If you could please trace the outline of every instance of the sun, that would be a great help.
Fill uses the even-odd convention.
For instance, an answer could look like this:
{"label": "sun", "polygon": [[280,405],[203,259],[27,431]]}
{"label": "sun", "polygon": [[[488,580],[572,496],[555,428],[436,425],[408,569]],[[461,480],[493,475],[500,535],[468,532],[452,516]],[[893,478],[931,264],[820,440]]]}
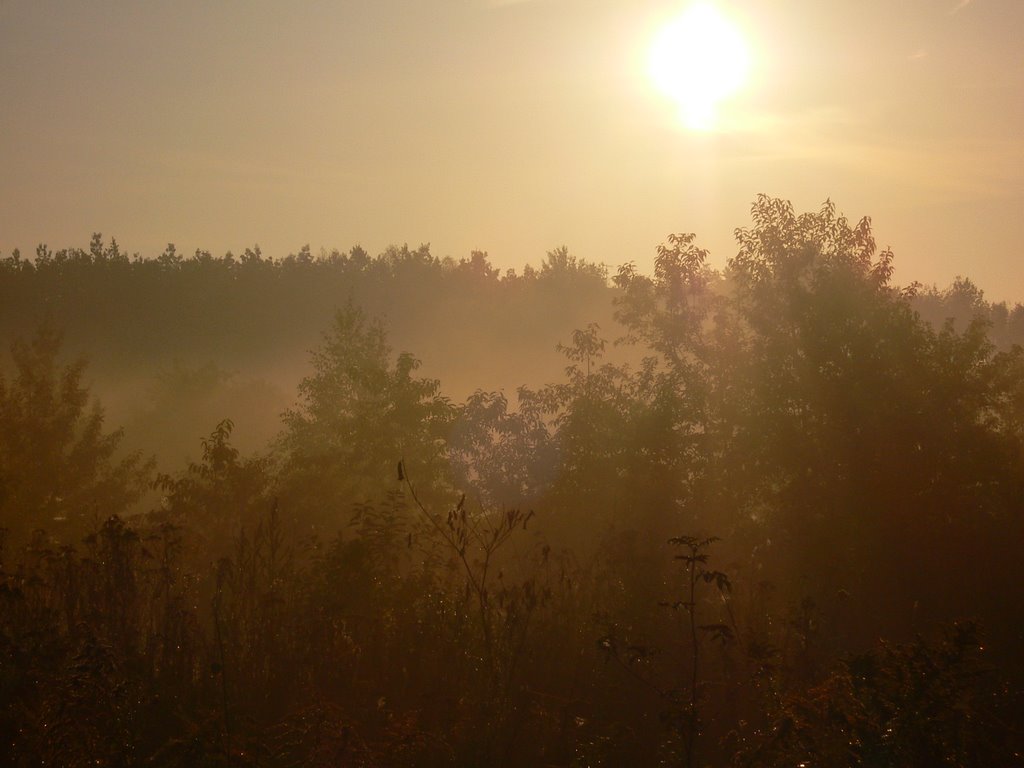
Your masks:
{"label": "sun", "polygon": [[738,28],[711,3],[698,2],[691,5],[679,16],[662,27],[652,43],[649,58],[649,73],[655,85],[678,104],[683,122],[693,130],[712,130],[715,126],[717,105],[745,84],[750,66],[748,47]]}

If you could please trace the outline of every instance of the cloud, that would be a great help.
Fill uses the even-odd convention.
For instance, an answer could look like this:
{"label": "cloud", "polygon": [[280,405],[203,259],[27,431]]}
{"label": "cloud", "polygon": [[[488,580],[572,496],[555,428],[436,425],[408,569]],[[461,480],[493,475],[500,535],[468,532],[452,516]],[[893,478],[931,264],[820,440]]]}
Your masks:
{"label": "cloud", "polygon": [[959,0],[956,6],[951,9],[950,13],[951,15],[955,14],[971,5],[974,0]]}

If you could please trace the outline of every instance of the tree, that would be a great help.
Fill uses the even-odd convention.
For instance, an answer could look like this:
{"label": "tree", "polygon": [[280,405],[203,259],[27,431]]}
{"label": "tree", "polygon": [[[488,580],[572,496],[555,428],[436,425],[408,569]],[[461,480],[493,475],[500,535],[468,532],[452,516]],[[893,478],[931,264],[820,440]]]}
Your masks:
{"label": "tree", "polygon": [[950,576],[946,563],[979,535],[987,517],[1011,510],[1019,479],[1010,443],[998,433],[995,417],[997,366],[984,322],[977,320],[958,333],[950,323],[935,332],[912,311],[908,293],[891,285],[893,253],[877,248],[868,217],[852,225],[827,201],[818,212],[795,215],[790,204],[761,197],[753,207],[754,227],[736,232],[741,251],[728,265],[735,288],[734,312],[747,330],[741,365],[747,370],[745,400],[754,405],[737,427],[761,479],[750,496],[767,500],[778,541],[792,544],[795,571],[822,590],[848,589],[865,601],[870,594],[876,613],[887,602],[891,619],[907,628],[917,610],[919,618],[948,611],[948,602],[971,608],[964,580]]}
{"label": "tree", "polygon": [[[441,394],[438,380],[414,377],[420,361],[404,352],[393,361],[381,324],[368,320],[362,311],[351,305],[336,313],[334,324],[312,357],[314,372],[299,384],[300,405],[285,414],[285,431],[279,444],[284,453],[282,492],[302,517],[330,530],[346,519],[355,503],[379,501],[393,485],[394,467],[402,457],[425,478],[430,478],[435,488],[444,486],[447,474],[444,448],[454,409]],[[420,490],[430,499],[431,487]]]}
{"label": "tree", "polygon": [[104,432],[104,411],[97,401],[90,404],[90,390],[82,383],[86,365],[82,360],[64,366],[58,361],[62,335],[49,323],[43,324],[29,343],[19,339],[10,346],[13,369],[9,379],[0,373],[0,525],[9,528],[17,539],[43,527],[70,543],[94,523],[125,512],[141,496],[154,465],[137,452],[118,458],[123,431]]}
{"label": "tree", "polygon": [[234,538],[242,531],[252,532],[258,527],[264,511],[272,508],[267,497],[270,484],[269,459],[259,457],[242,459],[239,450],[230,443],[234,425],[229,418],[218,423],[208,437],[201,440],[202,458],[201,462],[190,462],[186,470],[175,477],[160,473],[155,484],[166,494],[163,500],[163,516],[185,523],[203,536],[210,551],[223,552],[234,543]]}
{"label": "tree", "polygon": [[866,609],[905,629],[916,619],[945,613],[952,598],[967,608],[977,584],[951,575],[946,565],[963,548],[982,551],[991,517],[1012,515],[1020,476],[1018,443],[1008,427],[1013,421],[1012,354],[997,358],[980,319],[959,332],[951,324],[934,331],[913,312],[909,291],[891,285],[893,253],[877,248],[869,218],[851,223],[828,201],[816,212],[797,214],[790,203],[762,196],[752,206],[753,226],[736,230],[739,251],[721,277],[709,272],[691,235],[676,235],[659,250],[653,279],[622,269],[616,281],[623,290],[617,313],[632,337],[657,352],[660,377],[678,405],[677,435],[689,435],[692,508],[702,510],[698,527],[726,532],[731,542],[746,541],[775,578],[803,584],[818,597],[847,590]]}
{"label": "tree", "polygon": [[584,536],[574,544],[585,548],[596,543],[594,533],[641,529],[674,528],[687,492],[689,419],[680,400],[680,387],[665,387],[665,380],[657,373],[653,359],[645,359],[636,371],[627,364],[604,361],[606,344],[596,323],[572,333],[572,344],[557,347],[568,360],[564,381],[534,391],[520,389],[520,410],[538,409],[550,422],[553,442],[557,449],[557,477],[548,495],[562,522]]}

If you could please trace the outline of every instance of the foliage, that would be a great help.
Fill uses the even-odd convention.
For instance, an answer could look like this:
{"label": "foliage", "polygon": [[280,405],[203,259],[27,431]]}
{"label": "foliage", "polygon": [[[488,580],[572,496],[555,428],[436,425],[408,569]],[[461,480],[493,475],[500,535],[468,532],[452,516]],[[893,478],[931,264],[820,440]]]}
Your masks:
{"label": "foliage", "polygon": [[235,424],[228,418],[216,426],[209,436],[201,440],[202,457],[200,462],[190,462],[185,471],[177,476],[160,473],[153,485],[164,493],[159,512],[153,513],[152,518],[186,522],[196,533],[204,538],[206,549],[223,554],[221,547],[232,540],[238,531],[255,529],[262,514],[268,506],[271,483],[270,462],[265,458],[243,458],[230,441]]}
{"label": "foliage", "polygon": [[279,447],[284,458],[281,479],[282,492],[289,503],[301,504],[315,526],[330,533],[353,504],[374,500],[389,488],[396,457],[405,456],[424,467],[436,493],[446,486],[443,444],[454,410],[440,393],[439,381],[413,376],[420,363],[411,355],[403,352],[393,361],[381,326],[368,320],[361,311],[351,305],[337,313],[332,329],[325,335],[323,345],[313,353],[313,373],[299,384],[300,405],[284,414],[285,429]]}
{"label": "foliage", "polygon": [[51,324],[43,324],[31,341],[15,341],[10,347],[13,369],[10,379],[0,374],[0,522],[22,540],[36,528],[45,528],[71,542],[97,521],[124,512],[141,494],[153,465],[143,460],[141,453],[119,456],[122,431],[104,432],[104,411],[98,403],[90,401],[90,393],[84,383],[85,361],[62,365],[59,360],[61,336]]}
{"label": "foliage", "polygon": [[[718,273],[693,235],[673,235],[658,250],[652,276],[627,265],[607,288],[604,271],[559,249],[521,277],[497,274],[482,252],[461,261],[435,258],[426,247],[315,256],[307,249],[278,262],[251,248],[238,258],[184,257],[171,247],[155,262],[134,261],[98,238],[81,254],[39,252],[34,262],[3,261],[0,286],[32,286],[49,296],[74,275],[85,292],[107,285],[173,286],[185,336],[145,331],[148,344],[219,337],[201,318],[251,319],[270,358],[301,324],[272,323],[275,284],[302,285],[310,297],[358,298],[339,311],[312,358],[280,437],[263,455],[246,452],[233,413],[199,443],[200,458],[159,476],[160,506],[144,515],[120,515],[142,464],[117,462],[119,433],[103,434],[101,412],[89,410],[81,366],[59,367],[54,333],[15,347],[15,377],[2,382],[5,490],[35,487],[36,502],[1,509],[21,526],[0,548],[0,763],[15,765],[297,766],[592,765],[1009,765],[1021,762],[1020,542],[1024,536],[1024,354],[996,339],[995,310],[966,282],[936,305],[969,307],[975,319],[934,322],[915,313],[928,291],[892,285],[892,254],[877,249],[868,219],[852,224],[829,203],[809,214],[763,196],[754,203],[752,226],[737,231],[739,253]],[[394,356],[367,296],[396,309],[445,307],[462,326],[504,312],[502,343],[473,344],[460,328],[431,341],[483,379],[492,365],[523,373],[514,397],[477,382],[460,404],[407,353]],[[561,376],[529,383],[519,344],[536,356],[531,328],[562,328]],[[551,324],[576,289],[616,300],[617,321]],[[234,375],[216,365],[177,367],[170,380],[213,391]],[[175,422],[176,399],[156,403],[164,424]]]}
{"label": "foliage", "polygon": [[735,764],[749,766],[817,765],[886,766],[907,767],[929,765],[984,766],[1009,764],[1015,758],[1004,718],[1009,699],[985,665],[975,625],[963,622],[947,629],[943,638],[933,643],[920,638],[909,644],[881,643],[877,648],[845,658],[825,681],[809,690],[787,697],[768,737],[757,746],[740,754]]}

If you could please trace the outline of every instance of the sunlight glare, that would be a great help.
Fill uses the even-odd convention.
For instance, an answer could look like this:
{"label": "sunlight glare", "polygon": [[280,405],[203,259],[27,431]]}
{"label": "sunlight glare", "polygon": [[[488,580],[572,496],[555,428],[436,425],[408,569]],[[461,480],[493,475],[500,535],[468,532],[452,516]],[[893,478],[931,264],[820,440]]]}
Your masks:
{"label": "sunlight glare", "polygon": [[715,127],[717,104],[739,89],[746,80],[750,64],[747,45],[737,27],[709,2],[698,2],[691,5],[679,16],[664,26],[654,39],[649,55],[649,73],[655,85],[678,104],[683,122],[691,129],[706,131]]}

